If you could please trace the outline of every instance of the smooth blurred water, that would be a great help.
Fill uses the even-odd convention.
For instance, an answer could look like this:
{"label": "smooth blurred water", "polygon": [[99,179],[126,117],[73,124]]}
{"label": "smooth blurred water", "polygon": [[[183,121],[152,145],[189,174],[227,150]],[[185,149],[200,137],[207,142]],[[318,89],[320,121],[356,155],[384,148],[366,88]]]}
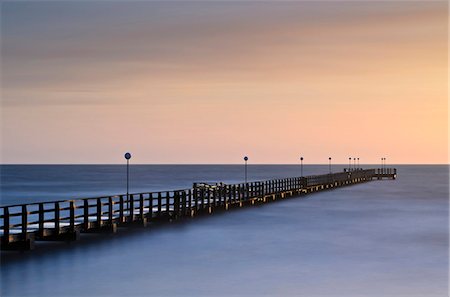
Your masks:
{"label": "smooth blurred water", "polygon": [[[0,175],[1,179],[0,188],[1,197],[0,204],[7,205],[40,201],[46,201],[77,198],[85,198],[126,193],[126,166],[120,165],[0,165]],[[244,181],[244,165],[131,165],[130,170],[130,192],[143,192],[191,188],[194,182],[214,182],[239,183]],[[248,181],[300,176],[300,165],[248,165]],[[329,173],[329,167],[325,165],[312,165],[304,167],[304,175]],[[342,171],[344,166],[336,165],[331,168],[335,171]]]}
{"label": "smooth blurred water", "polygon": [[[345,296],[448,296],[448,166],[398,166],[398,179],[394,181],[376,181],[309,195],[303,198],[285,200],[261,206],[241,209],[152,228],[120,229],[117,235],[84,235],[79,242],[39,244],[35,251],[23,253],[2,253],[1,274],[1,296]],[[124,166],[108,165],[101,166],[2,166],[1,204],[124,193]],[[141,166],[132,167],[132,188],[133,192],[186,188],[196,181],[213,181],[236,182],[243,179],[243,167],[234,165],[188,166]],[[249,168],[249,176],[255,180],[298,175],[300,166],[254,165]],[[328,166],[307,166],[304,174],[327,173]]]}

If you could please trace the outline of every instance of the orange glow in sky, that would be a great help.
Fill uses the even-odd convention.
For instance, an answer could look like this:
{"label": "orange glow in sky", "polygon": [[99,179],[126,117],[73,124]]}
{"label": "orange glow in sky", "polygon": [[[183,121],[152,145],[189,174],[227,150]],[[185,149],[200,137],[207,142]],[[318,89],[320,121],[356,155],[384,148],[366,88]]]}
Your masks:
{"label": "orange glow in sky", "polygon": [[447,2],[390,2],[368,1],[310,2],[91,2],[10,2],[2,4],[2,102],[1,107],[2,163],[123,163],[123,152],[132,151],[134,163],[240,163],[243,155],[248,155],[252,163],[297,163],[301,155],[310,163],[327,163],[329,155],[338,163],[346,163],[350,155],[360,157],[362,163],[379,163],[380,157],[387,157],[389,163],[448,163],[447,42]]}

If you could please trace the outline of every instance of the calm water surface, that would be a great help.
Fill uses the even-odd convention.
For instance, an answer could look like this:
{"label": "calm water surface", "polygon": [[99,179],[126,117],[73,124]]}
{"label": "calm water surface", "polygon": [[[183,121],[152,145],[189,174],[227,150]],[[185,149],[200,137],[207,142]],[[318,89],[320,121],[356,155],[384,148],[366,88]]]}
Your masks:
{"label": "calm water surface", "polygon": [[[376,181],[256,207],[243,209],[154,228],[139,228],[130,232],[121,228],[116,235],[86,235],[77,243],[38,244],[35,251],[24,253],[2,253],[0,296],[448,296],[448,166],[397,166],[399,175],[397,181]],[[124,193],[124,166],[1,166],[1,205],[47,200]],[[196,181],[214,181],[237,182],[242,180],[242,166],[140,166],[132,167],[132,192],[186,188]],[[298,166],[255,166],[249,167],[249,176],[255,180],[298,175]],[[305,168],[305,174],[326,173],[328,166],[309,166]]]}

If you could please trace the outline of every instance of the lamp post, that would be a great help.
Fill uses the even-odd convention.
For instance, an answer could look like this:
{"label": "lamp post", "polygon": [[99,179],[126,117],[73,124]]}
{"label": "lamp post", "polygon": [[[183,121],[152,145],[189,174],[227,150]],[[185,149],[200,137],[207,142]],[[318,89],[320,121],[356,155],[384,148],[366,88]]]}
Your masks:
{"label": "lamp post", "polygon": [[357,161],[358,169],[360,169],[359,157],[358,156]]}
{"label": "lamp post", "polygon": [[300,157],[301,165],[301,177],[303,177],[303,157]]}
{"label": "lamp post", "polygon": [[248,157],[246,156],[244,157],[245,165],[245,184],[247,184],[247,165]]}
{"label": "lamp post", "polygon": [[126,192],[127,196],[127,209],[129,209],[129,160],[131,159],[131,155],[128,151],[124,156],[127,161],[127,194]]}
{"label": "lamp post", "polygon": [[353,158],[354,164],[354,168],[356,171],[356,158]]}
{"label": "lamp post", "polygon": [[329,157],[329,169],[330,175],[332,173],[331,168],[331,157]]}
{"label": "lamp post", "polygon": [[351,171],[351,157],[349,157],[349,171]]}

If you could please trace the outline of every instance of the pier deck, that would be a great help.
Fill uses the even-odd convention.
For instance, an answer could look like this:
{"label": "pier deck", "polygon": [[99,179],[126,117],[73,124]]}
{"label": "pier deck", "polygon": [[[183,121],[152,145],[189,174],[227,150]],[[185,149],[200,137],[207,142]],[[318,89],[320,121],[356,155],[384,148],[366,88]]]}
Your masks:
{"label": "pier deck", "polygon": [[217,184],[195,183],[191,189],[176,190],[159,192],[139,193],[90,198],[1,206],[0,225],[1,250],[26,250],[33,249],[35,241],[70,241],[77,240],[82,233],[105,232],[117,232],[117,226],[123,226],[140,225],[145,226],[156,222],[171,221],[177,219],[216,212],[244,206],[266,203],[290,197],[300,197],[306,194],[375,180],[388,179],[396,179],[397,173],[396,168],[384,168],[380,169],[360,169],[328,174],[250,182],[237,184]]}

